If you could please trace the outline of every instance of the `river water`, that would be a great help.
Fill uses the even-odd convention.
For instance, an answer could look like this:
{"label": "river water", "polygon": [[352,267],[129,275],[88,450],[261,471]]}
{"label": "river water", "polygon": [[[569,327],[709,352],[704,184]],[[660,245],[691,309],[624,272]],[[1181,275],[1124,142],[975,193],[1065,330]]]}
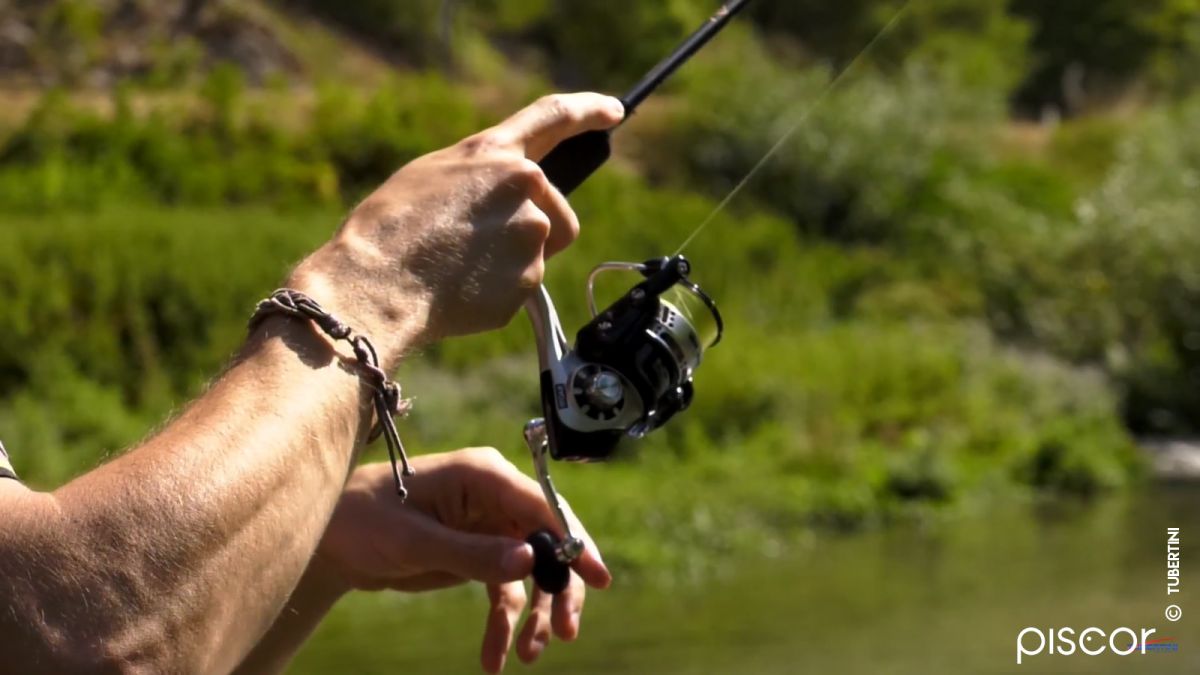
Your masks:
{"label": "river water", "polygon": [[[1028,505],[965,515],[936,525],[895,527],[851,535],[810,537],[783,558],[748,560],[704,585],[665,588],[632,584],[589,595],[580,639],[572,644],[553,643],[534,669],[510,659],[509,672],[702,674],[717,673],[1200,673],[1200,521],[1200,484],[1155,485],[1138,494],[1086,504]],[[299,673],[476,673],[479,638],[486,605],[482,590],[466,588],[429,596],[361,595],[341,603],[291,669]],[[1037,655],[1016,662],[1017,634],[1030,626],[1042,628],[1158,629],[1153,638],[1176,638],[1179,652],[1127,656]],[[1182,528],[1182,593],[1167,596],[1167,527]],[[1183,611],[1182,620],[1171,624],[1164,615],[1172,603]],[[1025,644],[1035,650],[1039,640],[1030,634]]]}

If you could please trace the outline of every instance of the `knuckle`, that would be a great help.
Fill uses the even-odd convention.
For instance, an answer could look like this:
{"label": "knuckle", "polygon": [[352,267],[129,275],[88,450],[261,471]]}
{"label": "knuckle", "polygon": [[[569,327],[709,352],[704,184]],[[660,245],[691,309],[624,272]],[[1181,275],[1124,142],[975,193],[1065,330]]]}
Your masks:
{"label": "knuckle", "polygon": [[551,95],[554,100],[552,110],[557,120],[573,124],[581,122],[584,117],[583,111],[577,103],[577,99],[571,95],[563,94],[556,94]]}
{"label": "knuckle", "polygon": [[552,223],[548,215],[541,211],[536,209],[530,211],[522,220],[521,224],[539,243],[545,241],[550,235],[552,228]]}
{"label": "knuckle", "polygon": [[476,156],[485,154],[500,145],[498,134],[495,130],[490,129],[475,134],[464,139],[459,144],[460,149],[468,156]]}
{"label": "knuckle", "polygon": [[489,467],[493,467],[507,462],[502,453],[497,449],[493,447],[479,447],[472,448],[467,451],[476,466],[485,468]]}
{"label": "knuckle", "polygon": [[541,97],[536,104],[549,116],[556,118],[561,118],[570,114],[571,107],[565,95],[561,94],[550,94]]}
{"label": "knuckle", "polygon": [[535,162],[524,157],[520,157],[513,160],[509,168],[510,175],[531,193],[540,187],[546,179],[545,175],[541,167]]}
{"label": "knuckle", "polygon": [[523,584],[506,584],[501,591],[499,602],[500,608],[508,612],[517,613],[524,609],[528,599],[525,588]]}
{"label": "knuckle", "polygon": [[544,279],[544,266],[540,258],[523,271],[519,279],[519,285],[522,290],[529,291],[541,285]]}

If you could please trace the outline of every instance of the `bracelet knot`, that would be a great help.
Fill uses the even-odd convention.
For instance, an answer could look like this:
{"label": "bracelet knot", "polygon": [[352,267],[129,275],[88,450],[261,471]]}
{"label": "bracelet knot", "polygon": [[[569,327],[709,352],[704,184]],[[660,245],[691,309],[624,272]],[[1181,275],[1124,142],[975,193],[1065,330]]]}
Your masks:
{"label": "bracelet knot", "polygon": [[275,313],[309,321],[334,340],[349,343],[357,361],[361,375],[371,387],[374,407],[378,422],[368,437],[369,442],[384,435],[390,457],[397,494],[403,499],[408,495],[401,476],[410,476],[414,474],[395,425],[395,417],[406,417],[412,409],[412,400],[402,398],[400,385],[389,378],[381,366],[378,354],[372,342],[365,336],[356,333],[347,325],[325,310],[313,299],[297,290],[278,289],[267,298],[259,302],[249,322],[251,331],[266,317]]}

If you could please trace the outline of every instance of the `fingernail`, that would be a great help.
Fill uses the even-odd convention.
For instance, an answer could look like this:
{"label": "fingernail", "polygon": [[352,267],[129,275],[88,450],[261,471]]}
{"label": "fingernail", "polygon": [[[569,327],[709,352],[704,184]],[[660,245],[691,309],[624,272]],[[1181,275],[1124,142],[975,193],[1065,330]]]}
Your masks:
{"label": "fingernail", "polygon": [[572,612],[571,619],[572,632],[577,636],[580,629],[581,615],[581,611],[577,609]]}
{"label": "fingernail", "polygon": [[620,117],[624,117],[625,113],[625,108],[622,102],[618,99],[610,97],[610,105],[613,111],[616,115]]}
{"label": "fingernail", "polygon": [[524,576],[529,570],[533,555],[532,548],[527,544],[521,544],[505,552],[501,561],[501,568],[505,575],[512,577],[517,577]]}

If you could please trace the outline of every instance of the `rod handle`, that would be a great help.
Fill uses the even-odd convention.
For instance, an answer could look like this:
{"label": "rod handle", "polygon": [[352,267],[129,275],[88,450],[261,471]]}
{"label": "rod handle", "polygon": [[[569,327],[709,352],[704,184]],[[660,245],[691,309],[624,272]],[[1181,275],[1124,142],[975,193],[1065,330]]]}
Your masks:
{"label": "rod handle", "polygon": [[567,139],[555,147],[539,164],[548,179],[565,195],[571,193],[608,160],[611,154],[610,131],[589,131]]}

